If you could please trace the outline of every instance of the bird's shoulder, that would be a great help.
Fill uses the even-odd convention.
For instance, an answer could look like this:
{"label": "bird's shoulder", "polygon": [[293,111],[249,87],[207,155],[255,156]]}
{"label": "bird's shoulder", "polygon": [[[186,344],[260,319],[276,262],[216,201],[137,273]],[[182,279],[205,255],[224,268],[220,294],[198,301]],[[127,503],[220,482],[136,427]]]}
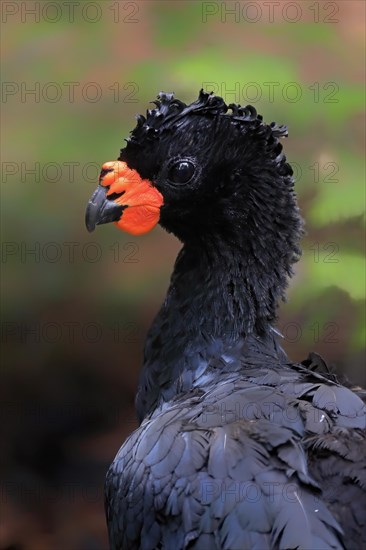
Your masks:
{"label": "bird's shoulder", "polygon": [[[118,514],[127,541],[163,540],[166,548],[174,540],[176,546],[184,548],[197,543],[199,548],[214,548],[259,547],[312,547],[341,548],[340,529],[336,519],[340,496],[334,498],[332,511],[323,499],[322,470],[328,469],[328,492],[332,482],[341,485],[347,481],[358,491],[363,484],[366,450],[365,426],[366,416],[364,403],[356,393],[305,364],[268,366],[260,368],[252,363],[242,371],[227,372],[217,380],[206,372],[204,390],[198,387],[159,406],[130,437],[119,451],[107,477],[107,510]],[[344,475],[334,471],[337,463],[331,464],[332,456],[341,458],[347,467]],[[301,526],[305,521],[310,525],[306,536]]]}

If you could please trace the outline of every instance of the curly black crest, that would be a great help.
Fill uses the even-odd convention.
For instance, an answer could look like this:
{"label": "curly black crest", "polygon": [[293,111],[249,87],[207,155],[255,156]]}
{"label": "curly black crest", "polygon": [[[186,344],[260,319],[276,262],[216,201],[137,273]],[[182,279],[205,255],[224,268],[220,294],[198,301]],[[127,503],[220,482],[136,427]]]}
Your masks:
{"label": "curly black crest", "polygon": [[158,136],[162,130],[169,126],[179,127],[184,121],[187,115],[197,115],[211,117],[223,116],[227,118],[236,126],[243,125],[252,129],[257,129],[258,133],[266,133],[268,138],[279,138],[288,136],[288,131],[287,126],[278,124],[274,122],[268,125],[263,122],[263,117],[257,113],[256,109],[252,105],[243,106],[231,103],[228,106],[222,98],[213,94],[213,92],[208,93],[201,89],[197,100],[188,105],[181,101],[175,98],[173,93],[160,92],[156,100],[152,102],[157,107],[153,109],[146,110],[146,117],[142,115],[137,115],[137,125],[131,133],[131,136],[128,141],[136,143],[147,138],[151,139]]}

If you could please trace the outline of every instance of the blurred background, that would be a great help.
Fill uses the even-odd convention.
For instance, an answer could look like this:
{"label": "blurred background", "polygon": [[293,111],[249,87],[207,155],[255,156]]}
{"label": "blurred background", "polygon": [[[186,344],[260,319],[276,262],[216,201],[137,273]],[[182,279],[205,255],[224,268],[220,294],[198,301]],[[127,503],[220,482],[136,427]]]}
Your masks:
{"label": "blurred background", "polygon": [[281,307],[278,325],[285,337],[284,346],[293,360],[302,360],[314,349],[354,383],[365,384],[364,353],[365,290],[364,237],[365,177],[364,168],[364,1],[228,2],[160,1],[132,2],[2,2],[2,321],[1,326],[2,372],[1,535],[0,550],[103,550],[108,548],[103,506],[103,484],[106,470],[126,436],[136,427],[133,403],[146,332],[164,296],[180,244],[158,227],[150,234],[137,238],[123,234],[109,224],[88,235],[84,225],[85,206],[97,183],[100,164],[116,158],[139,112],[143,113],[159,91],[174,91],[184,102],[194,101],[201,87],[214,91],[228,102],[252,103],[266,120],[289,124],[289,138],[284,145],[296,174],[299,203],[307,224],[302,258],[288,292],[289,301]]}

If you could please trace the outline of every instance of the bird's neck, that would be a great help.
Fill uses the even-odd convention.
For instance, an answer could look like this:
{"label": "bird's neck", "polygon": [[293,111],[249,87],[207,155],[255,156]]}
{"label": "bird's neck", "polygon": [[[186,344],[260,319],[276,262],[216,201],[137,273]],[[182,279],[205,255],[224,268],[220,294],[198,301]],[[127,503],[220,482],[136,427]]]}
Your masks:
{"label": "bird's neck", "polygon": [[196,337],[200,332],[224,339],[236,339],[240,336],[249,334],[253,332],[257,321],[259,331],[264,329],[263,323],[256,319],[256,303],[253,287],[256,281],[251,281],[248,272],[248,265],[238,250],[231,250],[217,244],[217,248],[206,249],[192,248],[185,246],[178,256],[165,303],[163,307],[168,317],[173,317],[180,330],[191,330],[191,334],[186,337],[191,340]]}
{"label": "bird's neck", "polygon": [[217,244],[211,247],[184,246],[178,256],[165,301],[148,334],[145,349],[145,360],[137,398],[138,413],[141,418],[154,408],[161,397],[166,400],[183,391],[189,391],[195,384],[198,375],[212,359],[219,358],[250,338],[256,340],[259,349],[262,343],[266,346],[273,341],[270,325],[276,305],[271,302],[270,288],[266,288],[266,278],[263,273],[263,266],[257,267],[251,259],[246,258],[244,251]]}
{"label": "bird's neck", "polygon": [[212,239],[204,245],[184,245],[177,258],[166,299],[160,314],[170,321],[165,330],[186,331],[188,341],[202,332],[225,340],[230,339],[235,340],[240,337],[245,337],[251,334],[264,335],[275,318],[278,299],[284,289],[284,282],[278,273],[279,265],[274,265],[272,253],[266,257],[265,251],[261,251],[259,260],[247,246]]}

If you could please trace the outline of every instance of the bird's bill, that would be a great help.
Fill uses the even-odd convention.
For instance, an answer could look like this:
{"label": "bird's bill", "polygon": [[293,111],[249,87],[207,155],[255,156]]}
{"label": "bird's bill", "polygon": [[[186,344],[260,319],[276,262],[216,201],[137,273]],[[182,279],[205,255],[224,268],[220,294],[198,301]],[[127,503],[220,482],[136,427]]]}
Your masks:
{"label": "bird's bill", "polygon": [[130,169],[125,162],[117,161],[103,163],[98,186],[88,203],[85,220],[88,231],[93,231],[96,225],[112,222],[120,229],[134,235],[141,235],[153,229],[160,219],[160,208],[163,204],[163,198],[159,191],[153,186],[149,180],[142,179],[136,170]]}

